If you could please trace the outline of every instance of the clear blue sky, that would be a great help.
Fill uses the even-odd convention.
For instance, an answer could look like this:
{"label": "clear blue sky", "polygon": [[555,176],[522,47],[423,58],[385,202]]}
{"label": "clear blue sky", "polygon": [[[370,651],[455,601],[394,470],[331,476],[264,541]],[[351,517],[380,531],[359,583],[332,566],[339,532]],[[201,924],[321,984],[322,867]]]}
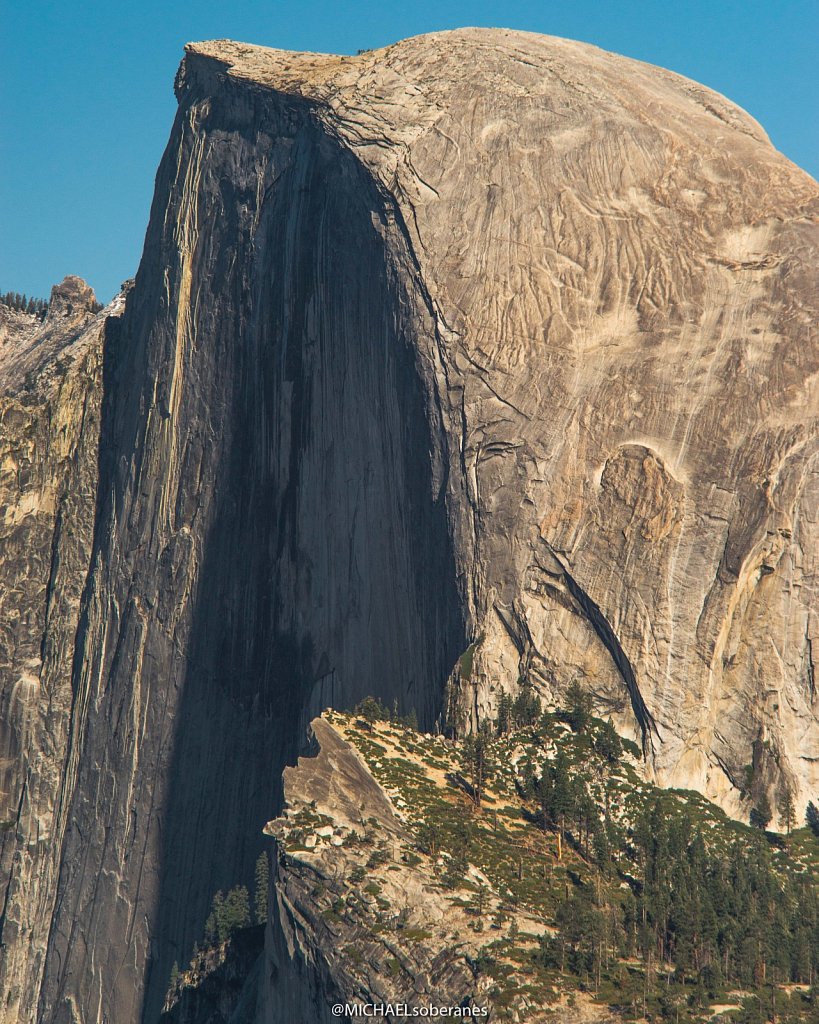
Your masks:
{"label": "clear blue sky", "polygon": [[334,0],[221,0],[128,0],[58,2],[29,0],[5,6],[0,78],[0,289],[47,296],[51,285],[70,272],[86,278],[104,302],[110,299],[123,279],[134,275],[141,252],[156,168],[169,132],[175,108],[172,83],[185,41],[223,37],[288,49],[346,53],[379,47],[411,35],[468,25],[517,28],[577,39],[680,72],[725,94],[760,121],[778,149],[815,176],[819,176],[819,128],[817,124],[819,12],[818,0],[550,0],[509,2],[418,0],[345,3]]}

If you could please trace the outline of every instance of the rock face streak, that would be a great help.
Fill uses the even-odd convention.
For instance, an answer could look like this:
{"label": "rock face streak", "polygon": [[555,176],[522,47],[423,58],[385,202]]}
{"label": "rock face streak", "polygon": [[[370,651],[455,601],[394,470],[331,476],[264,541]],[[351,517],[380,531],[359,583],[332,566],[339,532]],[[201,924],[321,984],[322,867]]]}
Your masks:
{"label": "rock face streak", "polygon": [[[680,77],[579,44],[514,32],[465,30],[412,40],[353,58],[299,55],[225,42],[190,45],[178,77],[179,113],[162,163],[141,266],[121,319],[108,319],[103,364],[67,418],[73,454],[62,477],[70,518],[18,503],[20,529],[38,528],[34,561],[1,554],[21,610],[36,577],[39,597],[17,625],[20,657],[0,663],[3,706],[37,709],[4,734],[4,980],[12,998],[0,1019],[66,1024],[156,1020],[172,961],[188,955],[214,891],[250,874],[262,826],[278,808],[281,765],[294,757],[304,723],[316,710],[374,692],[431,722],[443,710],[443,684],[467,643],[477,641],[470,678],[453,677],[452,702],[464,720],[492,714],[500,693],[526,674],[548,700],[579,676],[621,728],[640,737],[659,782],[699,788],[735,814],[748,814],[740,789],[776,799],[789,788],[799,809],[818,790],[819,350],[816,340],[817,185],[772,148],[757,123],[721,97]],[[33,446],[53,477],[63,462],[46,436]],[[77,417],[101,401],[101,446]],[[5,427],[18,449],[30,428],[14,412]],[[52,728],[48,694],[59,691],[59,728]],[[12,406],[23,384],[8,378]]]}

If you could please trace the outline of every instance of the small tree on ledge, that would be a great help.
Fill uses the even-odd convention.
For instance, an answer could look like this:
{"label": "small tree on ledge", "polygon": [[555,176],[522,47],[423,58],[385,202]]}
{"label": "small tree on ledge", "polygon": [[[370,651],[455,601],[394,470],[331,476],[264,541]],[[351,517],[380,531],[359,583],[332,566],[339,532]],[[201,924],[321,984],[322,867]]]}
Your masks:
{"label": "small tree on ledge", "polygon": [[468,776],[473,792],[473,798],[476,806],[480,806],[488,774],[491,769],[489,743],[489,729],[487,723],[482,723],[477,733],[471,734],[465,738],[462,750],[464,768]]}
{"label": "small tree on ledge", "polygon": [[567,712],[565,717],[574,732],[581,733],[585,732],[590,723],[592,708],[592,700],[591,696],[578,681],[574,680],[569,686],[566,693]]}
{"label": "small tree on ledge", "polygon": [[254,909],[256,924],[262,925],[266,923],[267,917],[269,882],[269,865],[267,853],[261,852],[257,860],[255,870],[255,882]]}
{"label": "small tree on ledge", "polygon": [[766,830],[772,818],[772,811],[770,803],[766,795],[762,794],[756,805],[751,809],[749,821],[751,825],[762,830]]}

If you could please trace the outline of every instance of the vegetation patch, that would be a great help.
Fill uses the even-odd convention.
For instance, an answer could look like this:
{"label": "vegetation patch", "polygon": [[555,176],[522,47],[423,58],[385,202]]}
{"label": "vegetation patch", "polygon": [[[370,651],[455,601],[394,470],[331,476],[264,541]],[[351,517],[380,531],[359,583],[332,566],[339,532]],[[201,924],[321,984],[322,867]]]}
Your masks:
{"label": "vegetation patch", "polygon": [[332,714],[334,724],[358,750],[404,816],[414,839],[414,848],[403,852],[400,863],[427,864],[432,885],[490,939],[472,966],[493,981],[491,998],[497,1020],[521,1018],[522,1008],[554,1006],[557,999],[581,992],[626,1020],[707,1021],[720,1014],[742,1024],[774,1019],[785,1022],[818,1020],[816,980],[819,967],[819,905],[817,898],[819,839],[810,828],[795,829],[786,839],[734,821],[696,792],[659,790],[645,779],[639,748],[618,736],[611,723],[593,716],[589,699],[579,686],[571,687],[566,707],[544,712],[531,688],[523,684],[515,700],[502,696],[499,723],[457,743],[419,733],[387,715],[370,723],[373,732],[361,733],[351,716]]}

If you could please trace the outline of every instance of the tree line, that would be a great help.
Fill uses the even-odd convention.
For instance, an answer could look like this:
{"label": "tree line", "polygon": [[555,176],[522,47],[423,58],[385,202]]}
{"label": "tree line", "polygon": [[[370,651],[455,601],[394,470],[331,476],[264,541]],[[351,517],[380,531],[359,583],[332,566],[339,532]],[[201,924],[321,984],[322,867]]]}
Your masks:
{"label": "tree line", "polygon": [[[266,924],[270,875],[268,856],[265,852],[259,854],[255,866],[252,902],[248,887],[239,884],[226,892],[218,891],[213,897],[209,913],[205,922],[202,942],[194,944],[190,969],[195,970],[203,952],[221,946],[243,930]],[[180,981],[181,973],[178,962],[172,966],[166,1003],[170,1003]]]}
{"label": "tree line", "polygon": [[41,319],[45,317],[48,309],[48,301],[42,298],[28,297],[24,294],[9,291],[5,293],[0,293],[0,304],[4,305],[14,310],[34,315],[38,315]]}
{"label": "tree line", "polygon": [[[807,984],[819,996],[819,894],[810,870],[801,875],[784,869],[775,862],[783,841],[766,832],[758,807],[751,814],[752,830],[720,826],[717,843],[696,810],[657,790],[643,798],[629,823],[610,815],[606,771],[620,760],[624,744],[611,723],[592,718],[591,698],[575,683],[568,690],[565,707],[545,714],[530,685],[524,683],[514,699],[501,693],[496,726],[485,725],[461,744],[462,765],[478,808],[495,768],[495,739],[525,729],[536,742],[552,734],[555,719],[570,725],[576,750],[584,753],[580,763],[572,763],[562,745],[541,766],[523,765],[518,787],[533,824],[557,836],[557,862],[564,860],[567,844],[597,871],[597,883],[569,887],[556,912],[557,935],[544,934],[534,958],[542,967],[572,974],[598,988],[625,958],[641,962],[642,982],[624,982],[623,994],[631,1013],[652,1004],[661,1017],[680,1019],[680,998],[690,1010],[732,987],[764,994],[771,1005],[758,1000],[759,1019],[776,1019],[777,986]],[[809,830],[819,837],[819,809],[811,801],[805,816]],[[605,804],[593,798],[588,785],[591,776],[604,780]],[[625,892],[611,889],[625,882]]]}

